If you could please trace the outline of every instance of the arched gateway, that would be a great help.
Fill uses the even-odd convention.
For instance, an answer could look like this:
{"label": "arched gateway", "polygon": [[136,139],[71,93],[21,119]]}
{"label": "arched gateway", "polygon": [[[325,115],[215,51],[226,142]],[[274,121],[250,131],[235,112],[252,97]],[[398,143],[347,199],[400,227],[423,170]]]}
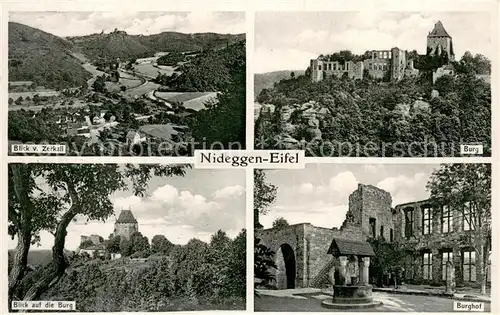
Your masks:
{"label": "arched gateway", "polygon": [[297,271],[296,266],[296,259],[295,254],[293,249],[290,245],[285,243],[281,245],[279,250],[276,256],[277,260],[276,262],[277,268],[276,276],[277,288],[280,289],[291,289],[295,288],[295,284]]}

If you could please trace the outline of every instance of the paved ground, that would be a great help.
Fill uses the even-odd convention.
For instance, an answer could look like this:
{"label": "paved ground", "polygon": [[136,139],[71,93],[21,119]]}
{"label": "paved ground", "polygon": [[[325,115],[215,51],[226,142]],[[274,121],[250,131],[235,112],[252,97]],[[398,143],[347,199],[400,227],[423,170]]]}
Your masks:
{"label": "paved ground", "polygon": [[[373,293],[375,300],[383,302],[383,306],[369,309],[349,310],[347,311],[370,312],[453,312],[453,299],[430,296],[402,295],[390,294],[378,292]],[[323,292],[312,295],[276,296],[261,295],[261,297],[255,297],[255,311],[271,311],[278,312],[282,311],[295,312],[331,312],[336,310],[326,309],[321,306],[322,299],[331,298],[329,295]],[[485,303],[486,312],[490,312],[490,304]]]}

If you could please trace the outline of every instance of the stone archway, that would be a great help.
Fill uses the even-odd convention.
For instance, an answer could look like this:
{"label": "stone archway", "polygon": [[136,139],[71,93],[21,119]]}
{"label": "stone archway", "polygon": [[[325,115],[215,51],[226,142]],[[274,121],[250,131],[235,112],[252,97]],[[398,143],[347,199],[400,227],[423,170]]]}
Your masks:
{"label": "stone archway", "polygon": [[283,243],[278,251],[276,264],[277,266],[276,281],[278,289],[295,289],[296,275],[297,272],[296,267],[296,260],[294,250],[289,244]]}

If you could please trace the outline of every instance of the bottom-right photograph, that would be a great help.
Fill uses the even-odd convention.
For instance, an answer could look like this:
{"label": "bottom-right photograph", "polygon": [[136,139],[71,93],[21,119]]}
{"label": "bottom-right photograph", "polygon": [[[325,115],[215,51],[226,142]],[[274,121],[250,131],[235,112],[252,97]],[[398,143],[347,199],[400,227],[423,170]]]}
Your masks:
{"label": "bottom-right photograph", "polygon": [[477,163],[455,164],[319,164],[306,164],[305,169],[275,170],[254,170],[254,263],[255,311],[317,312],[321,311],[414,312],[491,311],[491,165]]}

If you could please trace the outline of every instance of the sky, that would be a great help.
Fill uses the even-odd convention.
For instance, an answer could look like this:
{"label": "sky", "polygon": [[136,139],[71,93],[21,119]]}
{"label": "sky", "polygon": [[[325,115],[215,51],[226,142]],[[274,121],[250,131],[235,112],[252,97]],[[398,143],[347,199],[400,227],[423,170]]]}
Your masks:
{"label": "sky", "polygon": [[259,221],[266,228],[271,228],[274,220],[280,217],[285,218],[290,224],[307,223],[326,228],[340,227],[344,221],[348,206],[348,196],[357,189],[359,183],[372,185],[387,191],[391,194],[393,207],[399,204],[430,198],[425,186],[433,170],[439,168],[439,164],[311,164],[307,164],[305,169],[293,170],[265,170],[266,181],[278,187],[276,200],[268,214],[260,216]]}
{"label": "sky", "polygon": [[[110,197],[115,209],[114,215],[104,222],[100,221],[93,221],[87,222],[86,218],[80,217],[69,225],[66,240],[66,249],[75,250],[80,243],[80,235],[98,234],[107,240],[114,228],[114,223],[121,210],[130,208],[139,224],[139,232],[148,237],[150,243],[153,236],[159,234],[165,235],[173,244],[185,244],[192,238],[197,238],[204,241],[209,241],[211,236],[220,229],[226,232],[232,239],[245,227],[245,170],[211,170],[189,169],[184,177],[173,177],[169,178],[153,177],[150,181],[144,198],[134,196],[130,189],[125,191],[119,191]],[[48,232],[41,232],[41,246],[32,246],[32,249],[50,249],[53,245],[53,236]],[[9,239],[9,249],[15,249],[17,241]]]}
{"label": "sky", "polygon": [[61,37],[87,35],[103,31],[107,33],[112,32],[115,28],[133,35],[141,34],[146,35],[155,34],[167,31],[172,31],[186,33],[194,33],[211,32],[227,34],[234,34],[245,33],[245,12],[210,12],[206,11],[186,12],[147,12],[121,11],[117,10],[108,12],[98,11],[49,12],[10,12],[10,21],[24,24]]}
{"label": "sky", "polygon": [[489,12],[389,12],[365,11],[363,12],[258,12],[255,17],[255,49],[253,57],[255,73],[261,73],[280,70],[305,70],[309,64],[310,59],[315,58],[322,54],[327,54],[342,50],[350,50],[354,53],[361,54],[367,50],[388,49],[395,47],[408,50],[416,49],[421,55],[426,53],[426,36],[433,28],[435,23],[440,20],[448,33],[452,36],[455,53],[458,60],[467,50],[474,54],[480,53],[490,58],[494,55],[494,48],[491,42],[491,18]]}

